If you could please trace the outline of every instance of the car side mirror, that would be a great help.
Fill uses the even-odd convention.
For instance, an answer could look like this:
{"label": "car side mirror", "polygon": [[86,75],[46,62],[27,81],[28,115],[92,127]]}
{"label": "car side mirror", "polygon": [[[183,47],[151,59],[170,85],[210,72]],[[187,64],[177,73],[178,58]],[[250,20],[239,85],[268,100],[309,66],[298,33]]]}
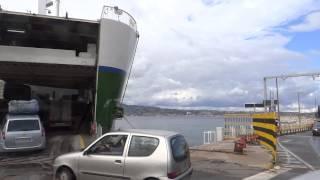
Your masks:
{"label": "car side mirror", "polygon": [[95,147],[91,147],[82,153],[84,154],[82,155],[89,155],[96,152],[96,148]]}
{"label": "car side mirror", "polygon": [[84,156],[91,154],[93,152],[89,149],[85,151],[84,150],[83,155],[86,155]]}
{"label": "car side mirror", "polygon": [[112,118],[115,119],[119,118],[123,118],[124,114],[124,110],[123,107],[117,106],[115,106],[112,112]]}

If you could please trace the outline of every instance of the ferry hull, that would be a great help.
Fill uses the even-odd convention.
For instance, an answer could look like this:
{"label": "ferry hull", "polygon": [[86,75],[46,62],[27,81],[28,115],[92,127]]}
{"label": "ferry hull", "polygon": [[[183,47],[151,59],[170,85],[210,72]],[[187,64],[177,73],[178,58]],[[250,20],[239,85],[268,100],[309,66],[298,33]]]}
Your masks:
{"label": "ferry hull", "polygon": [[112,128],[114,119],[113,114],[116,106],[120,105],[129,73],[133,60],[138,38],[136,30],[126,24],[114,20],[106,19],[102,19],[100,26],[100,34],[97,75],[96,109],[95,118],[98,128],[97,134],[100,135],[108,131]]}

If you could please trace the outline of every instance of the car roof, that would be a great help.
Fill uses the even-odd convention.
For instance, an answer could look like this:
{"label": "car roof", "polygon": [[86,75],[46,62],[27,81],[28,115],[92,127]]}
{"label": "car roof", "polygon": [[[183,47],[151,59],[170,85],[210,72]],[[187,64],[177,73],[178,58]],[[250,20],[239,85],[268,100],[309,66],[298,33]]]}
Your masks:
{"label": "car roof", "polygon": [[33,119],[39,119],[39,116],[37,115],[22,115],[8,114],[7,116],[7,120],[18,120]]}
{"label": "car roof", "polygon": [[148,129],[123,129],[125,130],[113,131],[116,132],[120,132],[135,133],[149,135],[160,136],[164,137],[168,137],[176,135],[180,134],[179,133],[171,131],[160,130]]}

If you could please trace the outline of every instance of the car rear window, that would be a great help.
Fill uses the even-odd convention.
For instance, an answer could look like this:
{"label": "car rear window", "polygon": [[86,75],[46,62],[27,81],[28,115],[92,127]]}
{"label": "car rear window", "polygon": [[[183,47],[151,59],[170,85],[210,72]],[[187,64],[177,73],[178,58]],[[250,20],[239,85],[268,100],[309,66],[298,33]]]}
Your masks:
{"label": "car rear window", "polygon": [[149,156],[155,151],[159,144],[159,140],[156,138],[152,137],[136,136],[132,136],[128,156],[134,156],[138,157]]}
{"label": "car rear window", "polygon": [[18,131],[25,131],[40,130],[40,128],[38,120],[11,120],[13,121],[9,121],[8,128],[7,132]]}
{"label": "car rear window", "polygon": [[185,160],[188,156],[189,150],[188,145],[186,141],[183,136],[176,136],[172,138],[170,142],[171,146],[172,154],[175,161],[181,161]]}

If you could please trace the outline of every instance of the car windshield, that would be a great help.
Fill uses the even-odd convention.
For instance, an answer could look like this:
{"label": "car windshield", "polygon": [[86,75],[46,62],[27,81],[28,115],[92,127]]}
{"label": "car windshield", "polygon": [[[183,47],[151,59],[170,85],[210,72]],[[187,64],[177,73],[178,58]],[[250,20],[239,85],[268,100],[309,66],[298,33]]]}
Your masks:
{"label": "car windshield", "polygon": [[11,120],[13,121],[9,121],[8,128],[7,132],[20,131],[29,131],[38,130],[40,129],[39,122],[38,120]]}

